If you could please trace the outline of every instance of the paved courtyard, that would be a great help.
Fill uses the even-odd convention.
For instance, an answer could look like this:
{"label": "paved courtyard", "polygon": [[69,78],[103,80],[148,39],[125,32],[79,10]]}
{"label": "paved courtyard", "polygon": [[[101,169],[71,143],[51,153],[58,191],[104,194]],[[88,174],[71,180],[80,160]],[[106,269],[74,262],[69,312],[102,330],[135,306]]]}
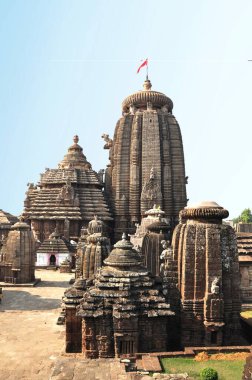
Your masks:
{"label": "paved courtyard", "polygon": [[79,354],[77,360],[73,356],[64,354],[64,326],[58,326],[56,323],[60,310],[61,298],[65,288],[69,287],[69,281],[73,274],[66,274],[50,270],[37,270],[35,278],[41,278],[41,282],[34,287],[13,287],[3,288],[3,299],[0,305],[0,380],[75,380],[125,380],[126,376],[123,369],[118,361],[112,359],[108,360],[84,360]]}
{"label": "paved courtyard", "polygon": [[65,288],[69,287],[69,280],[74,275],[60,273],[56,271],[37,270],[36,273],[36,278],[41,278],[41,282],[34,287],[23,287],[3,288],[3,299],[0,305],[0,356],[1,360],[0,371],[0,379],[11,380],[17,379],[18,380],[49,379],[56,357],[61,353],[64,343],[64,326],[58,326],[56,323],[60,308],[61,298]]}

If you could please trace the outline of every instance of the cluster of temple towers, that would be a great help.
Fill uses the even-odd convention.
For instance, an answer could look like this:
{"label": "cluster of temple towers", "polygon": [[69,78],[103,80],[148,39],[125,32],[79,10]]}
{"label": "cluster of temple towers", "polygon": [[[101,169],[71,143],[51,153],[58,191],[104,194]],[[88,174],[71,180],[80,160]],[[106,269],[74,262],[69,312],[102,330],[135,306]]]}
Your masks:
{"label": "cluster of temple towers", "polygon": [[[221,222],[229,213],[213,201],[187,207],[185,164],[180,128],[172,112],[174,103],[165,95],[152,89],[151,83],[147,77],[143,89],[127,97],[122,104],[122,115],[116,126],[113,139],[104,133],[105,149],[109,149],[109,162],[105,171],[95,172],[85,156],[77,135],[57,169],[46,169],[37,185],[29,184],[26,196],[22,218],[30,227],[35,240],[40,243],[38,256],[49,255],[43,259],[48,264],[51,259],[60,260],[55,252],[47,252],[49,246],[66,252],[75,252],[75,284],[64,294],[64,315],[66,326],[66,351],[71,352],[82,352],[88,358],[110,357],[139,352],[165,351],[186,346],[230,345],[239,343],[240,331],[239,319],[240,305],[239,274],[238,257],[235,236],[233,229]],[[10,267],[2,249],[0,268]]]}

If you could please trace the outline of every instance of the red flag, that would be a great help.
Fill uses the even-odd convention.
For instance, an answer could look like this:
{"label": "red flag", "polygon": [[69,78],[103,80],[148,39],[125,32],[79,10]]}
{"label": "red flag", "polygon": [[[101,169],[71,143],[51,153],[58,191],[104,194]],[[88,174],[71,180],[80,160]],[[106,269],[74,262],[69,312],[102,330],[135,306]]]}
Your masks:
{"label": "red flag", "polygon": [[143,61],[143,62],[139,67],[137,71],[137,73],[139,73],[142,67],[147,66],[148,66],[148,57],[147,59]]}

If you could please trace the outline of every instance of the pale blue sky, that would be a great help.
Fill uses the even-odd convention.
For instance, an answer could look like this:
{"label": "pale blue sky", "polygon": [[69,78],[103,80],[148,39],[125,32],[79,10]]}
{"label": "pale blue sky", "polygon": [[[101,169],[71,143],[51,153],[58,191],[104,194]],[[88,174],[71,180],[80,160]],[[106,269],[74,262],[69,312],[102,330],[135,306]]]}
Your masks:
{"label": "pale blue sky", "polygon": [[21,214],[27,182],[37,182],[45,167],[55,168],[71,144],[73,135],[78,134],[85,154],[95,170],[106,167],[109,152],[102,150],[103,142],[100,137],[103,132],[113,135],[116,122],[121,114],[121,103],[126,96],[142,87],[144,70],[136,76],[136,70],[141,59],[150,58],[149,76],[155,89],[168,95],[174,101],[174,113],[180,125],[184,143],[186,173],[189,177],[188,194],[191,203],[203,200],[214,200],[228,209],[232,218],[246,207],[252,207],[251,186],[251,136],[252,116],[251,112],[252,70],[252,39],[252,0],[246,0],[163,0],[127,0],[89,0],[0,0],[0,155],[1,171],[0,208],[15,214]]}

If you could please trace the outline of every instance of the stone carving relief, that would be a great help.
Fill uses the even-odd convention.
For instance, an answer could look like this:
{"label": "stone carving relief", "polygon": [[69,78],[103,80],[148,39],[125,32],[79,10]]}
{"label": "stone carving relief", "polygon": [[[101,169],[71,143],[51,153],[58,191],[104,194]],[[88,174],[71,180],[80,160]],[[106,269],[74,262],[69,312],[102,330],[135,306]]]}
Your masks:
{"label": "stone carving relief", "polygon": [[162,199],[162,194],[158,179],[157,178],[154,171],[154,168],[152,167],[150,172],[150,176],[148,180],[145,183],[142,192],[141,197],[141,201],[145,201],[147,204],[145,205],[149,208],[151,208],[154,203],[159,203]]}
{"label": "stone carving relief", "polygon": [[57,197],[57,199],[58,203],[65,202],[70,202],[74,203],[75,198],[75,194],[74,189],[71,185],[71,181],[69,178],[66,180],[66,184],[61,188],[60,192]]}
{"label": "stone carving relief", "polygon": [[101,137],[102,137],[102,138],[105,142],[104,149],[109,149],[111,148],[113,144],[113,140],[110,138],[108,134],[103,133]]}
{"label": "stone carving relief", "polygon": [[219,294],[220,292],[220,278],[218,277],[214,277],[214,278],[211,285],[211,293],[214,294]]}
{"label": "stone carving relief", "polygon": [[131,115],[134,115],[136,111],[136,107],[134,105],[130,105],[130,106],[129,110]]}
{"label": "stone carving relief", "polygon": [[166,105],[162,106],[161,111],[162,109],[162,112],[166,114],[167,112],[168,114],[168,107],[169,106]]}
{"label": "stone carving relief", "polygon": [[161,265],[160,266],[160,274],[165,277],[169,268],[169,262],[172,260],[173,256],[173,252],[172,248],[170,244],[170,241],[162,240],[161,243],[163,250],[161,253],[160,258],[162,261]]}
{"label": "stone carving relief", "polygon": [[36,185],[35,187],[34,183],[27,183],[28,189],[29,190],[31,190],[36,189]]}

